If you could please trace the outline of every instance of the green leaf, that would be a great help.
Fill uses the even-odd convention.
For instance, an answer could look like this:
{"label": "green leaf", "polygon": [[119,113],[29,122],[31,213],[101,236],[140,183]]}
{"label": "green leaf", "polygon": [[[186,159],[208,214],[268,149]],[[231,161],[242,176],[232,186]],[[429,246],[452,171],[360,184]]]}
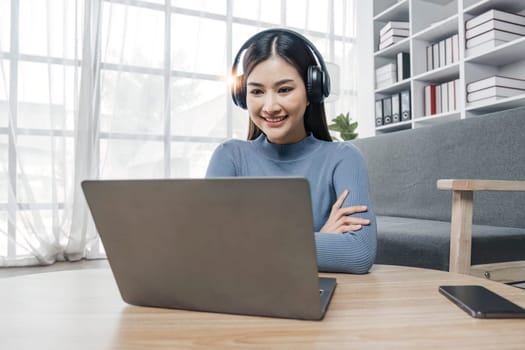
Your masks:
{"label": "green leaf", "polygon": [[342,113],[338,115],[332,120],[332,124],[328,125],[329,130],[335,131],[340,133],[340,137],[345,141],[354,139],[359,135],[355,131],[358,126],[358,121],[353,122],[349,116],[349,111],[345,114]]}

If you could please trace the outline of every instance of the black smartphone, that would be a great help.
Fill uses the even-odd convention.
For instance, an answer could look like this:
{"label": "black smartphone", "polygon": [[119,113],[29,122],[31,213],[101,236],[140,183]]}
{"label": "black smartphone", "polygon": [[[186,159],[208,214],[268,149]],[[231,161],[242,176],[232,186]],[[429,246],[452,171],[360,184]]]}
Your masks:
{"label": "black smartphone", "polygon": [[525,309],[517,305],[497,294],[482,286],[476,285],[459,285],[457,286],[440,286],[439,291],[471,316],[475,318],[525,318]]}

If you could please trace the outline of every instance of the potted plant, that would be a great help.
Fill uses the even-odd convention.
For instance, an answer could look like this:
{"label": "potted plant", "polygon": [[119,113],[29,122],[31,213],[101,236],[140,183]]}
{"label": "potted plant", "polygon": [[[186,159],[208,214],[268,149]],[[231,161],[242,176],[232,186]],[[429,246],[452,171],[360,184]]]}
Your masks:
{"label": "potted plant", "polygon": [[339,132],[340,138],[344,141],[352,140],[357,138],[358,134],[359,133],[355,132],[358,125],[358,121],[352,122],[348,112],[345,114],[342,113],[338,115],[332,120],[332,124],[328,125],[329,130]]}

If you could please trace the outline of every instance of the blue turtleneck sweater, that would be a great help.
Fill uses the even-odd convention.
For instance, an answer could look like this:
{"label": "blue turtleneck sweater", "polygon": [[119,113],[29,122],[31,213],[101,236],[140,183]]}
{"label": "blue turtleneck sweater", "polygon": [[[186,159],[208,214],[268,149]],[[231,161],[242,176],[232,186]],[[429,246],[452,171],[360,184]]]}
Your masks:
{"label": "blue turtleneck sweater", "polygon": [[[370,201],[367,168],[362,156],[358,149],[350,143],[321,141],[310,135],[297,144],[279,145],[270,143],[263,134],[253,141],[229,140],[223,143],[216,149],[208,166],[207,177],[253,176],[303,176],[309,181],[311,193],[318,267],[320,271],[332,272],[367,273],[374,262],[376,251],[376,223]],[[353,215],[369,219],[370,225],[363,225],[360,230],[337,234],[330,234],[318,232],[327,221],[334,203],[345,189],[349,189],[349,194],[342,206],[366,205],[369,211]]]}

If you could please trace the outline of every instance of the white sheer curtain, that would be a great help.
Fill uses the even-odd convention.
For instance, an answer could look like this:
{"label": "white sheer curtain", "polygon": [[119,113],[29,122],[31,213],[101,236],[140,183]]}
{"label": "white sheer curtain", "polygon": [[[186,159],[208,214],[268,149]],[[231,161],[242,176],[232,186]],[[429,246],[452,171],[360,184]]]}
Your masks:
{"label": "white sheer curtain", "polygon": [[56,261],[103,257],[104,253],[80,189],[80,181],[90,178],[135,178],[202,177],[212,152],[219,142],[229,137],[244,138],[247,130],[247,117],[245,112],[233,107],[228,93],[227,76],[231,60],[237,49],[248,37],[260,30],[271,27],[289,27],[303,33],[313,41],[327,60],[338,67],[339,75],[333,77],[337,99],[326,104],[329,119],[342,112],[354,113],[355,85],[354,1],[350,0],[82,0],[0,0],[0,266],[50,264]]}

